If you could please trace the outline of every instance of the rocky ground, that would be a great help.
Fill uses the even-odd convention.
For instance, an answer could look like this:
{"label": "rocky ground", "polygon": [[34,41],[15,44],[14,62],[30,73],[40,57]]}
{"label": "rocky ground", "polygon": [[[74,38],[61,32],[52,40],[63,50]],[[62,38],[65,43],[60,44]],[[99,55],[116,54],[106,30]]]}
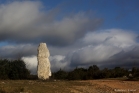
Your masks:
{"label": "rocky ground", "polygon": [[139,93],[139,81],[132,81],[114,80],[95,80],[77,81],[48,81],[24,80],[0,80],[0,93]]}

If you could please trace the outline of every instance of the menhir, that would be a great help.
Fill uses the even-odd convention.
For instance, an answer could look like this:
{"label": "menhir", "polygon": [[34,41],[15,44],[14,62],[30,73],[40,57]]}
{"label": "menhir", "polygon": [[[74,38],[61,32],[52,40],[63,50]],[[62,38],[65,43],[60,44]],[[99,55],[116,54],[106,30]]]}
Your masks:
{"label": "menhir", "polygon": [[50,63],[49,58],[50,54],[48,49],[46,45],[46,43],[40,43],[39,47],[38,48],[38,53],[37,57],[38,61],[38,71],[37,69],[38,77],[39,79],[44,80],[49,79],[49,76],[51,76]]}

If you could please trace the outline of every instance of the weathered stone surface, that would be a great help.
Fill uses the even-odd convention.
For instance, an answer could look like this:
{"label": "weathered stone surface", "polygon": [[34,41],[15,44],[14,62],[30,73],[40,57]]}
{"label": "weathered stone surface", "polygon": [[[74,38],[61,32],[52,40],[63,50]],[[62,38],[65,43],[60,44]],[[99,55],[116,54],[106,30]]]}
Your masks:
{"label": "weathered stone surface", "polygon": [[48,49],[46,45],[46,43],[40,43],[39,47],[38,48],[38,57],[37,55],[38,63],[38,68],[37,72],[38,74],[38,78],[44,80],[49,79],[49,76],[51,76],[50,63],[49,58],[50,54]]}

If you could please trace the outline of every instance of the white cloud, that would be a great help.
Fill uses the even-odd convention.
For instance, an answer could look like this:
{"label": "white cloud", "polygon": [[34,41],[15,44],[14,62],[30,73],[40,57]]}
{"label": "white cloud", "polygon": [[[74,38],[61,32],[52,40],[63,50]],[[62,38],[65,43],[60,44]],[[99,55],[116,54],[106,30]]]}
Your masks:
{"label": "white cloud", "polygon": [[[133,49],[134,48],[139,45],[137,41],[137,34],[130,32],[132,31],[127,31],[119,29],[107,29],[109,30],[105,30],[98,32],[91,32],[86,34],[86,35],[81,41],[83,45],[82,47],[73,52],[73,54],[71,58],[71,64],[75,65],[79,65],[98,64],[105,64],[105,62],[109,62],[109,61],[112,57],[113,56],[121,52],[122,51],[129,52],[130,50],[130,53]],[[118,58],[117,58],[114,60],[118,60]],[[124,56],[126,54],[125,52]],[[125,59],[124,59],[122,60],[127,60]]]}
{"label": "white cloud", "polygon": [[74,59],[74,62],[76,62],[76,61],[82,64],[87,64],[93,62],[100,62],[104,61],[108,59],[113,55],[120,52],[121,50],[122,52],[122,49],[114,46],[112,46],[100,44],[101,45],[98,45],[94,46],[96,45],[92,46],[94,45],[89,45],[89,47],[85,47],[81,49],[80,49],[73,54],[74,57],[75,55],[74,54],[78,55],[78,57]]}
{"label": "white cloud", "polygon": [[98,31],[92,33],[92,32],[86,34],[86,35],[83,40],[84,43],[91,44],[96,44],[94,45],[102,43],[115,46],[124,48],[125,47],[129,47],[131,45],[137,44],[136,43],[137,34],[130,32],[132,31],[127,31],[119,29],[107,29],[109,30],[104,30],[100,31],[96,32]]}
{"label": "white cloud", "polygon": [[[35,24],[37,20],[38,22],[39,17],[43,14],[39,11],[41,4],[38,2],[32,2],[28,1],[24,2],[20,2],[16,1],[17,2],[13,2],[8,4],[4,4],[0,5],[0,22],[1,20],[0,27],[0,31],[2,34],[6,32],[13,33],[18,33],[19,35],[19,31],[21,33],[24,29],[24,32],[26,32],[25,29],[28,28],[28,30],[30,25],[31,27],[31,23],[33,26],[34,22]],[[30,36],[32,36],[31,34]]]}
{"label": "white cloud", "polygon": [[[69,62],[65,61],[65,56],[60,55],[56,55],[54,56],[50,56],[49,60],[50,59],[51,68],[52,72],[59,70],[61,68],[62,69],[66,69],[66,71],[68,67],[68,63]],[[22,57],[22,59],[25,63],[28,70],[29,69],[31,72],[31,74],[36,74],[37,72],[37,67],[38,61],[37,60],[37,56],[31,56],[27,57]]]}
{"label": "white cloud", "polygon": [[38,62],[37,61],[37,57],[36,56],[32,56],[30,57],[22,57],[22,59],[25,63],[28,70],[29,69],[31,72],[31,74],[36,74],[37,72],[37,66]]}

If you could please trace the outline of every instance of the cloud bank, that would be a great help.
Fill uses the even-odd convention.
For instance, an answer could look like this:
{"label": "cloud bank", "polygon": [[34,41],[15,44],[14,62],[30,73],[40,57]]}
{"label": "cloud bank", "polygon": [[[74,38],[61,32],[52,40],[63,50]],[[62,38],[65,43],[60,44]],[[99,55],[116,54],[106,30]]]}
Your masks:
{"label": "cloud bank", "polygon": [[138,57],[139,50],[138,35],[131,31],[120,29],[111,29],[95,30],[103,24],[103,19],[97,17],[91,13],[83,12],[85,11],[80,11],[76,13],[70,13],[62,15],[61,12],[63,7],[55,7],[50,9],[46,9],[42,3],[38,1],[16,1],[0,5],[0,43],[6,42],[7,44],[0,46],[0,58],[16,58],[21,57],[25,62],[27,67],[31,72],[32,74],[36,74],[37,64],[37,48],[40,42],[46,42],[51,54],[50,59],[51,63],[52,71],[56,71],[60,69],[60,68],[66,70],[70,70],[76,67],[87,67],[91,65],[97,65],[102,68],[107,67],[111,68],[117,66],[127,67],[132,67],[134,63],[138,64],[139,56]]}
{"label": "cloud bank", "polygon": [[[121,66],[121,65],[126,67],[127,65],[127,61],[130,57],[130,64],[134,63],[133,62],[138,60],[138,57],[134,58],[136,55],[137,57],[136,53],[139,52],[137,49],[139,46],[138,39],[138,35],[133,33],[132,32],[119,29],[107,29],[109,30],[105,30],[98,32],[94,32],[86,34],[86,35],[82,40],[82,44],[84,44],[84,46],[83,47],[79,49],[74,52],[72,57],[71,60],[71,64],[74,65],[88,65],[96,64],[100,66],[107,66],[111,67],[116,66]],[[133,56],[134,54],[134,57],[131,57],[131,55]]]}
{"label": "cloud bank", "polygon": [[[103,68],[107,67],[112,68],[116,66],[124,67],[126,68],[130,68],[136,64],[137,65],[139,60],[139,56],[137,54],[139,53],[139,49],[138,36],[137,34],[130,32],[132,31],[127,31],[119,29],[110,29],[106,30],[87,33],[84,37],[74,44],[69,46],[65,46],[67,47],[60,50],[67,51],[65,50],[69,49],[68,53],[63,52],[66,54],[64,55],[55,55],[50,57],[52,71],[56,71],[60,69],[69,70],[73,69],[76,67],[87,67],[91,65],[97,65],[101,68]],[[60,53],[59,47],[54,47],[58,50],[57,51],[59,50]],[[31,60],[27,61],[30,62],[30,61]],[[78,47],[76,46],[79,45]],[[80,42],[80,46],[79,44]],[[36,60],[35,62],[37,62]],[[51,47],[50,48],[51,50]]]}
{"label": "cloud bank", "polygon": [[0,27],[0,41],[5,41],[17,43],[38,43],[42,41],[44,42],[48,42],[50,46],[51,45],[55,45],[60,46],[67,45],[72,43],[78,39],[84,36],[84,34],[88,31],[92,31],[98,27],[102,22],[103,20],[100,18],[91,17],[91,13],[87,15],[86,14],[85,12],[81,12],[61,17],[63,18],[58,18],[58,16],[61,12],[58,11],[57,7],[52,9],[45,9],[44,10],[43,5],[41,2],[29,1],[24,1],[22,2],[16,1],[14,2],[0,5],[0,22],[1,20]]}

